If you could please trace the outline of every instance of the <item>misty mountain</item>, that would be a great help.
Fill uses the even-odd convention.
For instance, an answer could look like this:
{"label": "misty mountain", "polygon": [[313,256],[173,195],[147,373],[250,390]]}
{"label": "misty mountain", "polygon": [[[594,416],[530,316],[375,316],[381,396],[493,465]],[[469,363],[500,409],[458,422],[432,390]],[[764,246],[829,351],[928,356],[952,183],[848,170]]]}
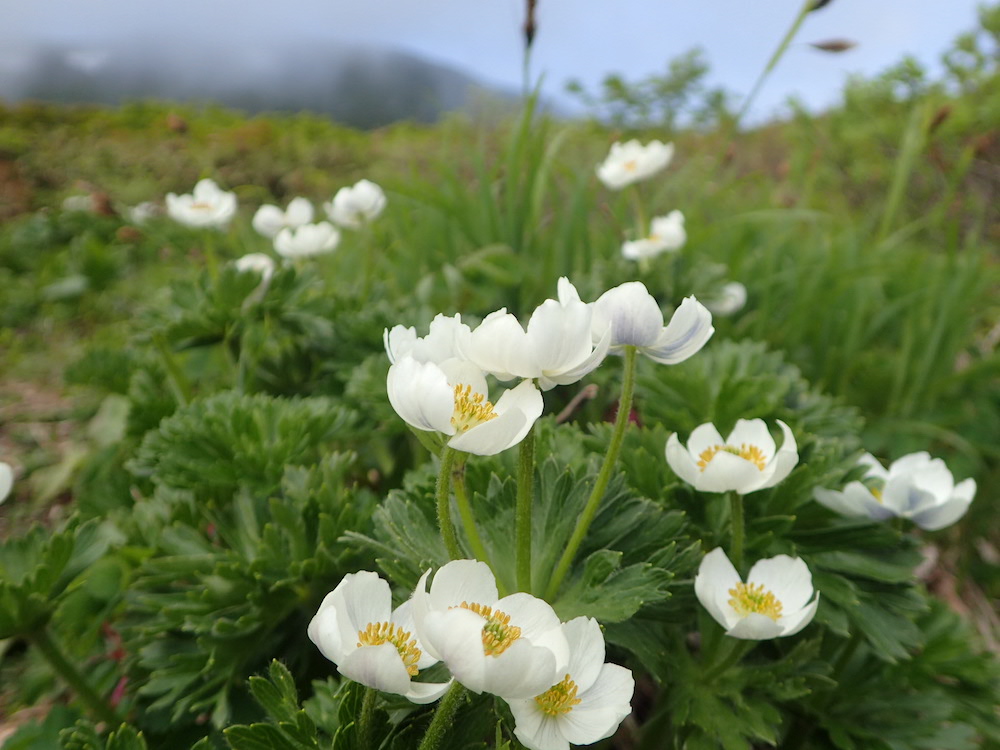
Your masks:
{"label": "misty mountain", "polygon": [[366,129],[405,119],[431,123],[445,112],[460,110],[474,113],[507,109],[517,100],[514,94],[483,85],[461,71],[403,52],[316,42],[296,44],[246,44],[224,48],[210,45],[150,43],[132,41],[78,46],[49,43],[14,50],[8,47],[0,59],[0,97],[13,101],[29,99],[57,102],[115,104],[128,100],[152,98],[186,101],[212,101],[253,113],[263,111],[310,111],[325,114],[340,122]]}

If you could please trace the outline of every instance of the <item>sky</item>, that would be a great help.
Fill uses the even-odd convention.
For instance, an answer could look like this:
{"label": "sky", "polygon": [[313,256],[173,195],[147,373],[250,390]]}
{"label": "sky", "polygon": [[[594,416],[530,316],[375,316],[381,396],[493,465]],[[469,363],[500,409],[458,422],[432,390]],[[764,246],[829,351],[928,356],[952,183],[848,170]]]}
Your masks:
{"label": "sky", "polygon": [[[78,44],[84,57],[103,40],[138,38],[157,44],[189,47],[225,41],[265,46],[270,40],[300,40],[304,44],[358,43],[407,50],[464,70],[485,83],[520,90],[524,0],[184,0],[0,0],[0,77],[18,45],[40,41]],[[698,45],[704,49],[711,68],[710,82],[745,95],[801,7],[802,0],[538,0],[538,27],[532,64],[533,76],[544,74],[544,94],[562,97],[567,80],[576,78],[593,90],[607,73],[615,72],[632,81],[665,70],[668,60]],[[791,94],[817,109],[835,102],[848,73],[876,74],[910,54],[932,69],[938,68],[940,56],[957,34],[975,27],[978,0],[834,0],[808,17],[797,38],[757,99],[751,117],[762,118],[777,115]],[[859,46],[839,55],[819,53],[807,43],[846,38]]]}

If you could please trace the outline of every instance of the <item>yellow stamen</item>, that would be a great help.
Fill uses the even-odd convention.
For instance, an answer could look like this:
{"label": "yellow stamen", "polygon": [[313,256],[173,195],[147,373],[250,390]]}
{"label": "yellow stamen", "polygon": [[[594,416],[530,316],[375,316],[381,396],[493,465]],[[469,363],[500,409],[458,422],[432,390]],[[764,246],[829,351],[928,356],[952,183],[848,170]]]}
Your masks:
{"label": "yellow stamen", "polygon": [[498,656],[505,652],[521,635],[520,627],[510,625],[510,616],[498,610],[494,611],[491,607],[476,603],[463,602],[458,606],[476,613],[486,620],[482,630],[482,640],[485,656]]}
{"label": "yellow stamen", "polygon": [[870,488],[871,493],[877,501],[878,503],[883,504],[882,490],[878,488]]}
{"label": "yellow stamen", "polygon": [[417,664],[422,654],[421,650],[416,646],[416,639],[411,637],[411,633],[404,630],[396,624],[388,622],[380,622],[378,623],[370,623],[362,630],[358,630],[358,647],[381,645],[388,643],[394,646],[402,659],[407,672],[412,676],[416,676],[418,672]]}
{"label": "yellow stamen", "polygon": [[583,700],[577,697],[578,687],[567,673],[562,681],[534,699],[542,712],[550,716],[555,716],[571,712],[573,708]]}
{"label": "yellow stamen", "polygon": [[755,464],[758,469],[762,471],[766,468],[767,459],[762,450],[757,446],[744,443],[738,448],[727,445],[716,445],[706,449],[699,456],[697,464],[700,470],[704,471],[707,466],[712,460],[718,452],[723,451],[738,456]]}
{"label": "yellow stamen", "polygon": [[483,394],[473,393],[470,385],[457,384],[454,389],[454,401],[455,405],[453,414],[451,418],[451,423],[458,433],[463,433],[469,429],[491,420],[498,416],[492,403],[486,400]]}
{"label": "yellow stamen", "polygon": [[634,172],[637,168],[637,160],[630,160],[625,162],[623,166],[624,170],[628,172]]}
{"label": "yellow stamen", "polygon": [[772,593],[764,588],[762,584],[750,584],[738,583],[735,588],[729,589],[729,593],[733,598],[727,602],[742,617],[755,613],[764,615],[776,621],[782,616],[782,604]]}

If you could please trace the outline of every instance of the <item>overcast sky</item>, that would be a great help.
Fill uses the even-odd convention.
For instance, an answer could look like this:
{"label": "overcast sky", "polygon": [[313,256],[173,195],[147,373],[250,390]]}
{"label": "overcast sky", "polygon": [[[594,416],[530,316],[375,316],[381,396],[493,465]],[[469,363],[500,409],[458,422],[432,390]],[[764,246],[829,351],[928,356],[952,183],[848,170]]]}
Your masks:
{"label": "overcast sky", "polygon": [[[465,70],[485,82],[517,89],[520,84],[524,0],[79,0],[0,0],[0,76],[4,70],[3,55],[23,43],[42,41],[72,42],[83,50],[104,40],[132,37],[168,45],[209,45],[222,38],[242,44],[266,44],[267,40],[300,40],[305,44],[366,43],[409,50]],[[667,60],[697,45],[704,48],[712,68],[712,81],[745,95],[802,4],[800,0],[538,0],[538,25],[533,72],[545,74],[545,90],[550,96],[561,94],[568,79],[576,77],[592,88],[609,72],[618,72],[633,80],[665,69]],[[940,55],[958,33],[975,27],[977,0],[835,0],[809,16],[796,41],[760,96],[754,113],[757,118],[773,114],[792,93],[816,107],[834,102],[848,72],[877,73],[909,54],[936,69]],[[816,52],[805,43],[845,37],[859,46],[838,56]]]}

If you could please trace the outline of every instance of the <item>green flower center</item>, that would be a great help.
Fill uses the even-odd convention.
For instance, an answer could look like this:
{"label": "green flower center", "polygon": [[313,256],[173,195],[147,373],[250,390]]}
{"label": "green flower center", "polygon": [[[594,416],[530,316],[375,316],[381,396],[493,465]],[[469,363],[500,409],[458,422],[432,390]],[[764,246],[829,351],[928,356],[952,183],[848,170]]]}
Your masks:
{"label": "green flower center", "polygon": [[458,607],[474,612],[484,618],[486,622],[482,629],[482,640],[485,656],[498,656],[505,652],[521,635],[521,629],[516,626],[510,625],[510,615],[482,604],[463,602]]}
{"label": "green flower center", "polygon": [[782,604],[771,592],[764,588],[762,584],[750,584],[738,583],[735,588],[729,589],[728,593],[732,598],[727,602],[742,618],[752,613],[761,614],[776,621],[782,616]]}
{"label": "green flower center", "polygon": [[543,713],[550,716],[555,716],[567,713],[580,703],[581,699],[577,697],[578,687],[567,673],[562,681],[534,699]]}

